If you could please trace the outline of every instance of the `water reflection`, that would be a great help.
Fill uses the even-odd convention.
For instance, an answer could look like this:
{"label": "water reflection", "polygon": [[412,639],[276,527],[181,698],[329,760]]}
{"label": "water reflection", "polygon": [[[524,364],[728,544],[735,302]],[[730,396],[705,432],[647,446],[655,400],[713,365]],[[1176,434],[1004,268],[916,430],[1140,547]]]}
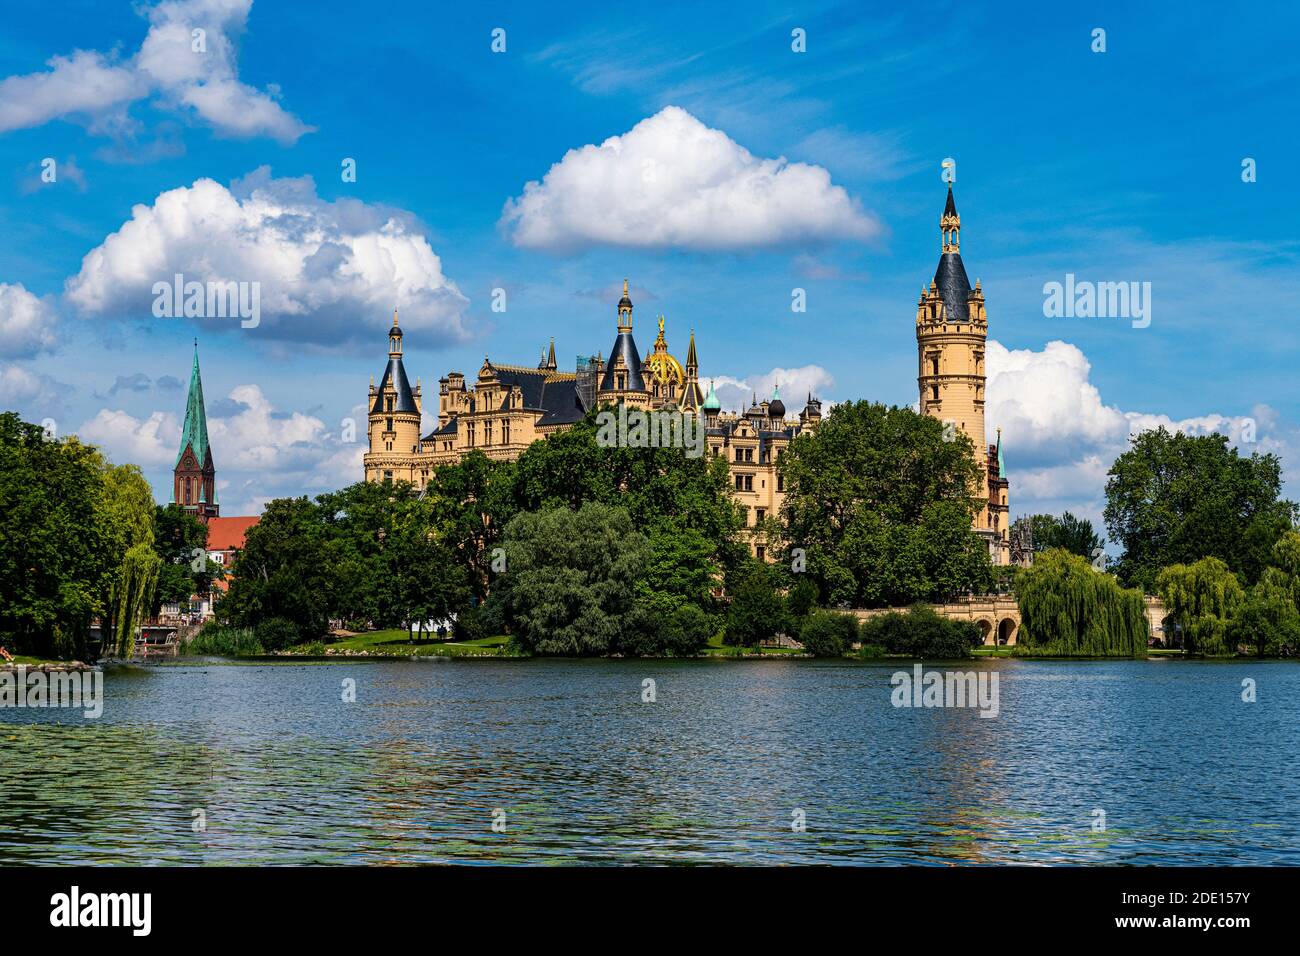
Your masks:
{"label": "water reflection", "polygon": [[[734,662],[524,661],[233,666],[216,663],[109,671],[103,719],[52,710],[0,710],[0,783],[7,824],[0,833],[0,864],[650,863],[655,864],[1300,863],[1297,754],[1293,730],[1300,715],[1300,666],[1284,663],[1046,663],[1003,660],[971,664],[1000,673],[1000,717],[982,720],[973,709],[894,709],[889,677],[901,665],[810,661]],[[1240,702],[1241,676],[1259,681],[1259,704]],[[641,702],[641,681],[657,680],[657,702]],[[341,701],[342,679],[356,680],[357,702]],[[1106,831],[1092,832],[1097,809],[1105,813]],[[798,810],[806,816],[806,833],[792,829]],[[505,832],[492,831],[497,811],[504,811]],[[195,828],[194,810],[203,810],[207,827]]]}

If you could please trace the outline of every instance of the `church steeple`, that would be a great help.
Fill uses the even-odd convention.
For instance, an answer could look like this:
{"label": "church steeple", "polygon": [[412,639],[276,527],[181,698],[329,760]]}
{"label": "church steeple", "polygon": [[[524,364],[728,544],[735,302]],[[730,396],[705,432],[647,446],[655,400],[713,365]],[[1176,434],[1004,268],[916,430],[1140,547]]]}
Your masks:
{"label": "church steeple", "polygon": [[196,340],[182,436],[174,469],[172,500],[185,510],[205,520],[218,514],[219,510],[216,500],[215,467],[209,442],[197,346]]}

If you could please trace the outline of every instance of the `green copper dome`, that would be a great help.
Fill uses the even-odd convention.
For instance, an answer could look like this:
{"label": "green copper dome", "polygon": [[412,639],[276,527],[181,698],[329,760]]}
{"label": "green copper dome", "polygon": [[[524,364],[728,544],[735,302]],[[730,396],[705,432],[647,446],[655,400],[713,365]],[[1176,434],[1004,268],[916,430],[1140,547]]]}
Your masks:
{"label": "green copper dome", "polygon": [[720,410],[721,405],[714,389],[713,381],[711,379],[709,391],[703,403],[703,409],[707,412],[716,412]]}

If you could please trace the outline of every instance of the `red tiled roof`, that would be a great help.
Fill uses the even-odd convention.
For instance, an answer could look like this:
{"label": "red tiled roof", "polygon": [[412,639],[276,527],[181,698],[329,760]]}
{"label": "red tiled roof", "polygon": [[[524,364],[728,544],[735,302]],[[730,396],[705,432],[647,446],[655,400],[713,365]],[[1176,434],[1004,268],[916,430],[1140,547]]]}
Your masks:
{"label": "red tiled roof", "polygon": [[212,551],[227,551],[243,548],[246,532],[259,522],[259,516],[235,516],[231,517],[213,517],[208,520],[207,550]]}

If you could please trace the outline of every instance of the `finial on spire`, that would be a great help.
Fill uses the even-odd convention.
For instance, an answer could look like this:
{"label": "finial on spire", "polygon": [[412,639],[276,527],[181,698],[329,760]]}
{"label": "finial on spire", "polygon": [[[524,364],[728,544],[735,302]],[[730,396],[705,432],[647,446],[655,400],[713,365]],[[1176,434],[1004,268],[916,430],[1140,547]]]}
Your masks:
{"label": "finial on spire", "polygon": [[623,295],[626,296],[629,294],[629,283],[626,277],[623,284]]}
{"label": "finial on spire", "polygon": [[393,314],[393,325],[395,328],[398,324],[398,310],[399,309],[395,308]]}

